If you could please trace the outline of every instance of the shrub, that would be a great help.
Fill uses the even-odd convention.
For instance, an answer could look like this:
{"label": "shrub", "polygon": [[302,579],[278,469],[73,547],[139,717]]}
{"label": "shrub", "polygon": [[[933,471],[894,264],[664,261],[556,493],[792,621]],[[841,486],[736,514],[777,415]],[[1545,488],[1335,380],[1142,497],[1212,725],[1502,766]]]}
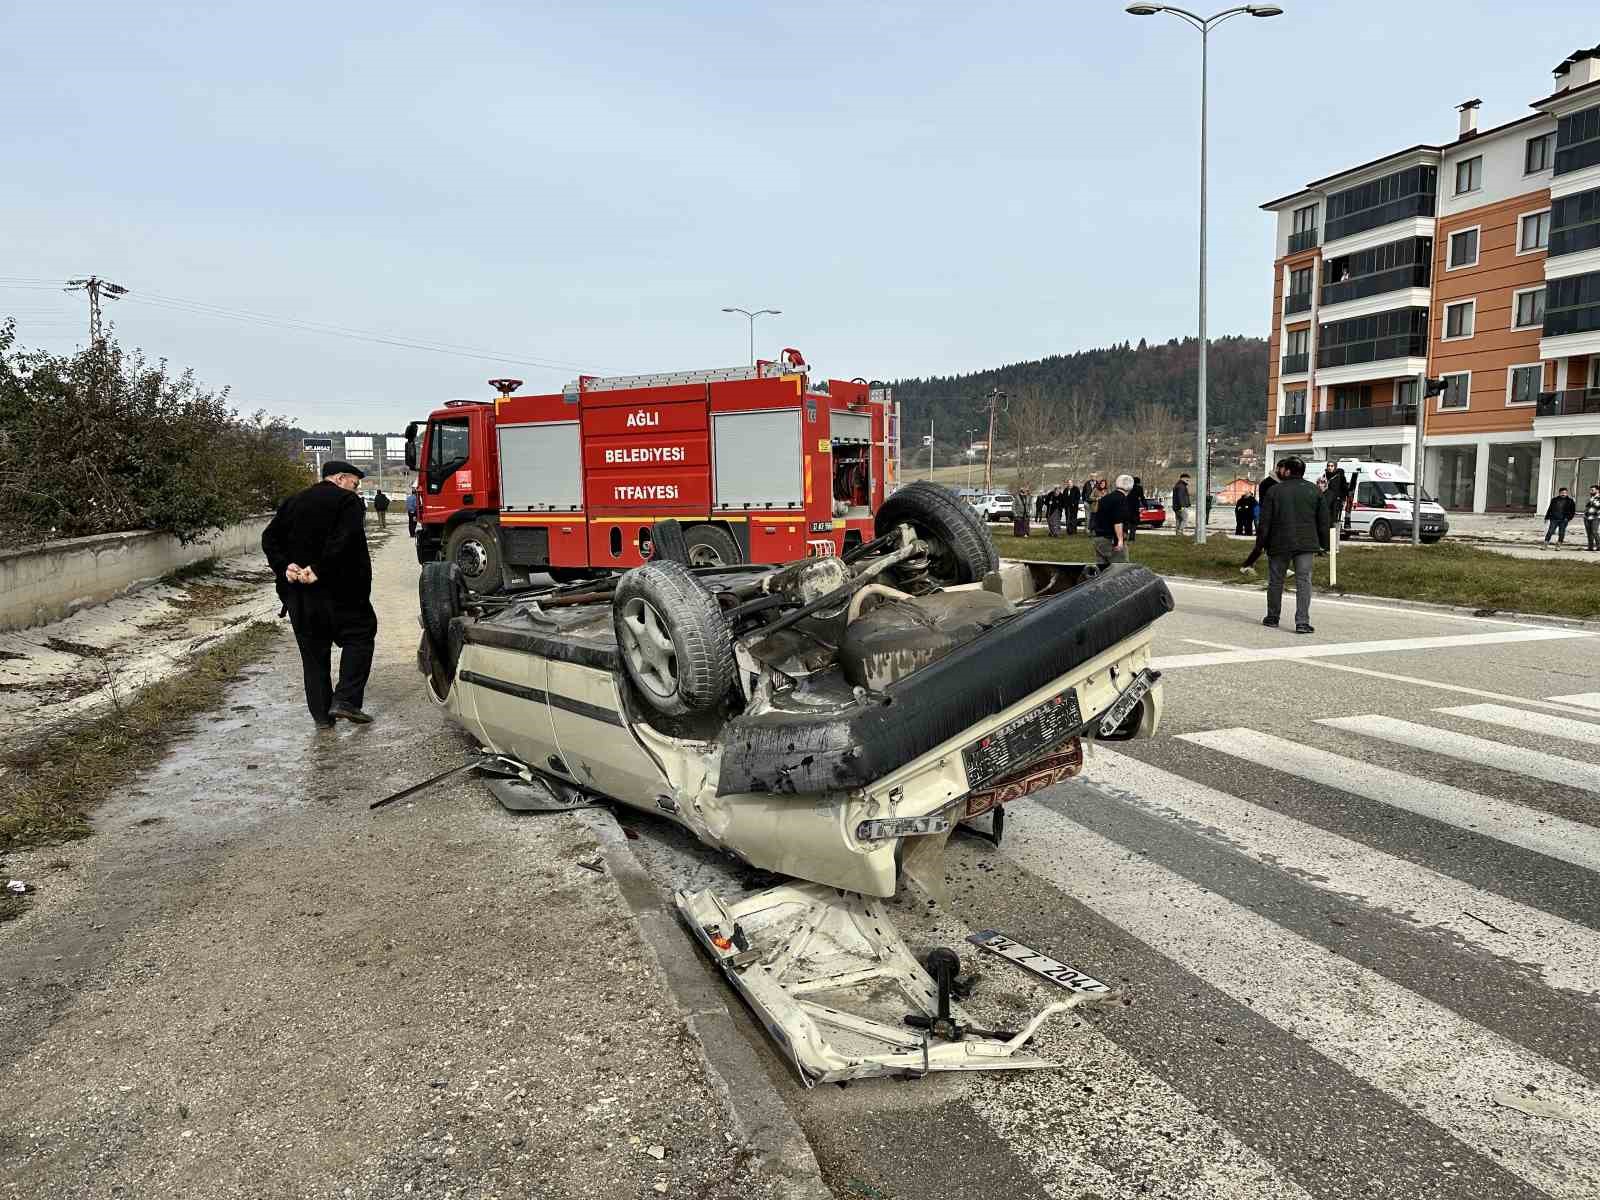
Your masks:
{"label": "shrub", "polygon": [[255,513],[271,509],[286,495],[312,481],[283,420],[259,412],[244,418],[227,406],[227,391],[204,391],[189,370],[174,376],[163,359],[152,364],[139,351],[127,352],[110,339],[69,357],[17,348],[13,323],[0,324],[0,538],[13,543],[140,529],[166,531],[188,543]]}

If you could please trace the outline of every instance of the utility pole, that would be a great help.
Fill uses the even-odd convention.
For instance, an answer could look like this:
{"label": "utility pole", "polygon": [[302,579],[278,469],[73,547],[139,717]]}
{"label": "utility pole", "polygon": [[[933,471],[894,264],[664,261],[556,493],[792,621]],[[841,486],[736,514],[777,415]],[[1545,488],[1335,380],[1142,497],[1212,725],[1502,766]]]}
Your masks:
{"label": "utility pole", "polygon": [[99,345],[102,339],[101,326],[101,296],[108,300],[118,300],[130,290],[126,287],[92,276],[68,281],[65,292],[82,291],[87,293],[89,301],[89,332],[91,349]]}
{"label": "utility pole", "polygon": [[998,387],[993,387],[989,396],[988,440],[986,444],[986,463],[984,481],[984,489],[986,493],[992,490],[992,462],[995,428],[996,408],[1006,397],[1006,393]]}

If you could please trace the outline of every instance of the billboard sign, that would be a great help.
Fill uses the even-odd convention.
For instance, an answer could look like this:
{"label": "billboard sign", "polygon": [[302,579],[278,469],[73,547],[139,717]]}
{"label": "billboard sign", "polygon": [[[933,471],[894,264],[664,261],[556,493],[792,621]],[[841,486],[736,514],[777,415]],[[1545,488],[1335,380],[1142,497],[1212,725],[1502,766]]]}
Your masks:
{"label": "billboard sign", "polygon": [[331,438],[309,437],[303,439],[303,450],[308,451],[332,451],[333,442]]}
{"label": "billboard sign", "polygon": [[344,452],[347,458],[354,460],[372,460],[374,456],[373,437],[369,435],[349,435],[344,438]]}

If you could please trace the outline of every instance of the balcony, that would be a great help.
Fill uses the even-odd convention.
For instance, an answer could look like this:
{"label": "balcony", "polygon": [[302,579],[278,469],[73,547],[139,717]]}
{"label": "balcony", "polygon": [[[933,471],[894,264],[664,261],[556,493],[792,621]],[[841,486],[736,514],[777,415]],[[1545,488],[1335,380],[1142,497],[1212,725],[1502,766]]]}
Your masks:
{"label": "balcony", "polygon": [[1427,339],[1424,335],[1409,334],[1337,345],[1325,346],[1319,349],[1318,368],[1333,368],[1403,358],[1421,358],[1426,356]]}
{"label": "balcony", "polygon": [[1284,355],[1281,360],[1281,374],[1287,376],[1307,373],[1309,369],[1309,353],[1304,353]]}
{"label": "balcony", "polygon": [[1600,387],[1571,389],[1553,392],[1540,392],[1536,404],[1536,417],[1551,417],[1591,415],[1600,414]]}
{"label": "balcony", "polygon": [[1277,430],[1279,435],[1296,434],[1302,434],[1306,432],[1306,418],[1304,413],[1283,414],[1279,416]]}
{"label": "balcony", "polygon": [[1290,234],[1287,247],[1290,255],[1312,248],[1318,244],[1317,229],[1315,227]]}
{"label": "balcony", "polygon": [[1431,277],[1430,263],[1423,262],[1406,265],[1368,275],[1352,278],[1323,286],[1321,290],[1321,305],[1327,306],[1409,288],[1425,288],[1429,286]]}
{"label": "balcony", "polygon": [[1409,195],[1383,204],[1353,212],[1346,216],[1328,220],[1325,228],[1328,242],[1351,236],[1391,223],[1412,218],[1430,218],[1434,216],[1435,196],[1432,192]]}
{"label": "balcony", "polygon": [[1311,307],[1312,301],[1312,292],[1307,292],[1290,294],[1286,298],[1284,304],[1284,312],[1286,316],[1308,311]]}
{"label": "balcony", "polygon": [[1318,411],[1315,415],[1315,430],[1319,432],[1414,425],[1416,420],[1416,407],[1412,405],[1381,405],[1377,406]]}

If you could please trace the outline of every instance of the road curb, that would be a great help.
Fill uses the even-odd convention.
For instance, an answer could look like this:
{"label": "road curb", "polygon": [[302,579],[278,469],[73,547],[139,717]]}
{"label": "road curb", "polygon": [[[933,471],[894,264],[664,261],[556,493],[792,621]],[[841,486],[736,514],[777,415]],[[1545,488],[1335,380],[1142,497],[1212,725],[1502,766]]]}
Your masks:
{"label": "road curb", "polygon": [[609,814],[594,809],[580,815],[599,841],[611,874],[633,914],[643,939],[699,1044],[712,1082],[719,1092],[740,1140],[758,1154],[772,1173],[782,1200],[832,1200],[833,1194],[823,1181],[810,1143],[760,1064],[749,1054],[744,1037],[726,1003],[728,990],[703,966],[700,949],[684,931],[666,898],[638,861],[620,827]]}

